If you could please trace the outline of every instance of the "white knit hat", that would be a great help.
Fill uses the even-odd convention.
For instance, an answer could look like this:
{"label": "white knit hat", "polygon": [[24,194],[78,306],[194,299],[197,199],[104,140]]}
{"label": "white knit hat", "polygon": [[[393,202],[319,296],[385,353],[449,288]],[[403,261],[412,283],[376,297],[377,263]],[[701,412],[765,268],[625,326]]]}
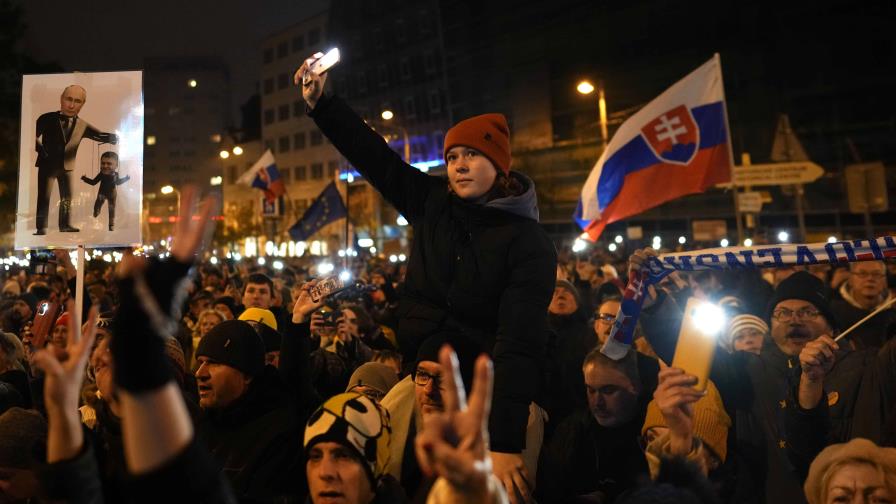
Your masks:
{"label": "white knit hat", "polygon": [[765,321],[759,317],[751,314],[743,314],[734,316],[730,319],[727,330],[722,336],[719,344],[728,351],[733,352],[733,346],[734,336],[740,331],[747,328],[754,329],[760,332],[765,336],[769,334],[769,328]]}

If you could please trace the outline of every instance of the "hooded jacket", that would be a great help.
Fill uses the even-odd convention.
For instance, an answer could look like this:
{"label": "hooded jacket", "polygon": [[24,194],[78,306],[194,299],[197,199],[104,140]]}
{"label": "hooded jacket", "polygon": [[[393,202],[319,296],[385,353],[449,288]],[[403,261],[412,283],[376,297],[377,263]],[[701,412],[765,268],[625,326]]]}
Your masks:
{"label": "hooded jacket", "polygon": [[537,202],[533,182],[518,172],[510,172],[527,188],[521,196],[496,199],[484,204],[467,202],[451,193],[445,178],[429,176],[409,166],[338,97],[324,96],[309,114],[332,143],[413,226],[413,242],[403,294],[398,310],[398,340],[406,361],[414,361],[417,346],[431,333],[448,330],[462,334],[492,356],[495,370],[494,400],[490,422],[491,447],[494,451],[519,452],[523,449],[530,402],[534,400],[542,378],[542,362],[547,338],[546,315],[553,291],[556,271],[556,250],[538,222]]}

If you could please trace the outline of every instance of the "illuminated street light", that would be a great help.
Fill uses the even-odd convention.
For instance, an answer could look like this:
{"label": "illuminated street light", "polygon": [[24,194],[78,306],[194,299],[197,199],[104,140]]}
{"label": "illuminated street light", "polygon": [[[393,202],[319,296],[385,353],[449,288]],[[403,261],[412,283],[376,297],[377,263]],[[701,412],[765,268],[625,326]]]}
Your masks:
{"label": "illuminated street light", "polygon": [[592,93],[596,88],[588,81],[581,81],[576,88],[579,93],[586,95]]}
{"label": "illuminated street light", "polygon": [[146,145],[147,145],[151,146],[156,144],[156,137],[153,135],[148,135],[146,138]]}
{"label": "illuminated street light", "polygon": [[408,225],[408,221],[401,215],[399,215],[396,220],[396,223],[400,226],[406,226]]}
{"label": "illuminated street light", "polygon": [[615,240],[614,238],[615,243],[619,244],[623,242],[623,237],[620,235],[616,235]]}
{"label": "illuminated street light", "polygon": [[381,115],[382,119],[387,121],[393,119],[394,115],[392,111],[387,109],[387,110],[382,111]]}
{"label": "illuminated street light", "polygon": [[597,87],[587,80],[583,80],[576,85],[576,90],[583,95],[589,95],[597,89],[598,93],[599,123],[602,143],[604,150],[606,149],[608,140],[608,128],[607,111],[604,87],[601,81],[599,82]]}
{"label": "illuminated street light", "polygon": [[196,88],[198,84],[197,80],[195,79],[190,79],[188,82],[188,86],[191,88]]}
{"label": "illuminated street light", "polygon": [[222,176],[214,176],[210,178],[210,184],[213,186],[219,186],[222,184],[223,180]]}
{"label": "illuminated street light", "polygon": [[836,237],[834,236],[829,236],[827,239],[827,243],[835,243],[838,241]]}
{"label": "illuminated street light", "polygon": [[573,253],[577,253],[581,252],[585,250],[587,246],[587,242],[586,241],[579,238],[576,238],[574,242],[572,248]]}
{"label": "illuminated street light", "polygon": [[239,156],[237,155],[242,155],[244,151],[243,151],[242,147],[238,146],[235,146],[232,150],[233,154]]}
{"label": "illuminated street light", "polygon": [[782,231],[778,233],[777,237],[780,242],[787,242],[789,239],[789,233],[785,231]]}
{"label": "illuminated street light", "polygon": [[222,150],[219,152],[219,156],[223,159],[225,159],[229,158],[230,154],[227,150]]}
{"label": "illuminated street light", "polygon": [[173,186],[169,185],[164,185],[160,190],[161,193],[166,195],[170,194],[175,191],[174,190]]}
{"label": "illuminated street light", "polygon": [[687,243],[685,242],[687,241],[685,236],[680,236],[678,239],[678,243],[683,245],[683,244]]}

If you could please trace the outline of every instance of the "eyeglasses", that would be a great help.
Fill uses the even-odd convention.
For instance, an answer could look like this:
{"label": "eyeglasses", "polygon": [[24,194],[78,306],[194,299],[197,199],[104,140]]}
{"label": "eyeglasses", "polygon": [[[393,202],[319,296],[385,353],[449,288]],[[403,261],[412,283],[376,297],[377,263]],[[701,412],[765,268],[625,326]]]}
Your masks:
{"label": "eyeglasses", "polygon": [[864,279],[874,279],[876,280],[885,277],[884,273],[877,272],[863,271],[858,271],[856,272],[852,272],[851,274],[859,278]]}
{"label": "eyeglasses", "polygon": [[802,320],[813,320],[818,317],[820,311],[810,308],[805,308],[795,311],[784,308],[775,310],[772,315],[774,319],[780,322],[787,322],[793,319],[794,316]]}
{"label": "eyeglasses", "polygon": [[441,376],[428,373],[422,370],[418,369],[414,375],[414,381],[416,385],[423,387],[427,386],[431,382],[433,382],[433,388],[441,388]]}
{"label": "eyeglasses", "polygon": [[598,313],[597,312],[596,317],[599,321],[606,323],[610,323],[615,321],[616,315],[617,314],[609,313]]}

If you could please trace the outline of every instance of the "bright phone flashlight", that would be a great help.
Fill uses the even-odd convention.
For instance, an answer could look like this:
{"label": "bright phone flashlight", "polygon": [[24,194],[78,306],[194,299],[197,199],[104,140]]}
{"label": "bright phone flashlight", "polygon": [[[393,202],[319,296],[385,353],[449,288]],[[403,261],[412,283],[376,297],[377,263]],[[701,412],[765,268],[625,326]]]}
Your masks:
{"label": "bright phone flashlight", "polygon": [[718,306],[708,302],[703,302],[694,309],[693,316],[694,325],[707,336],[717,336],[723,328],[726,322],[726,317],[724,311]]}

